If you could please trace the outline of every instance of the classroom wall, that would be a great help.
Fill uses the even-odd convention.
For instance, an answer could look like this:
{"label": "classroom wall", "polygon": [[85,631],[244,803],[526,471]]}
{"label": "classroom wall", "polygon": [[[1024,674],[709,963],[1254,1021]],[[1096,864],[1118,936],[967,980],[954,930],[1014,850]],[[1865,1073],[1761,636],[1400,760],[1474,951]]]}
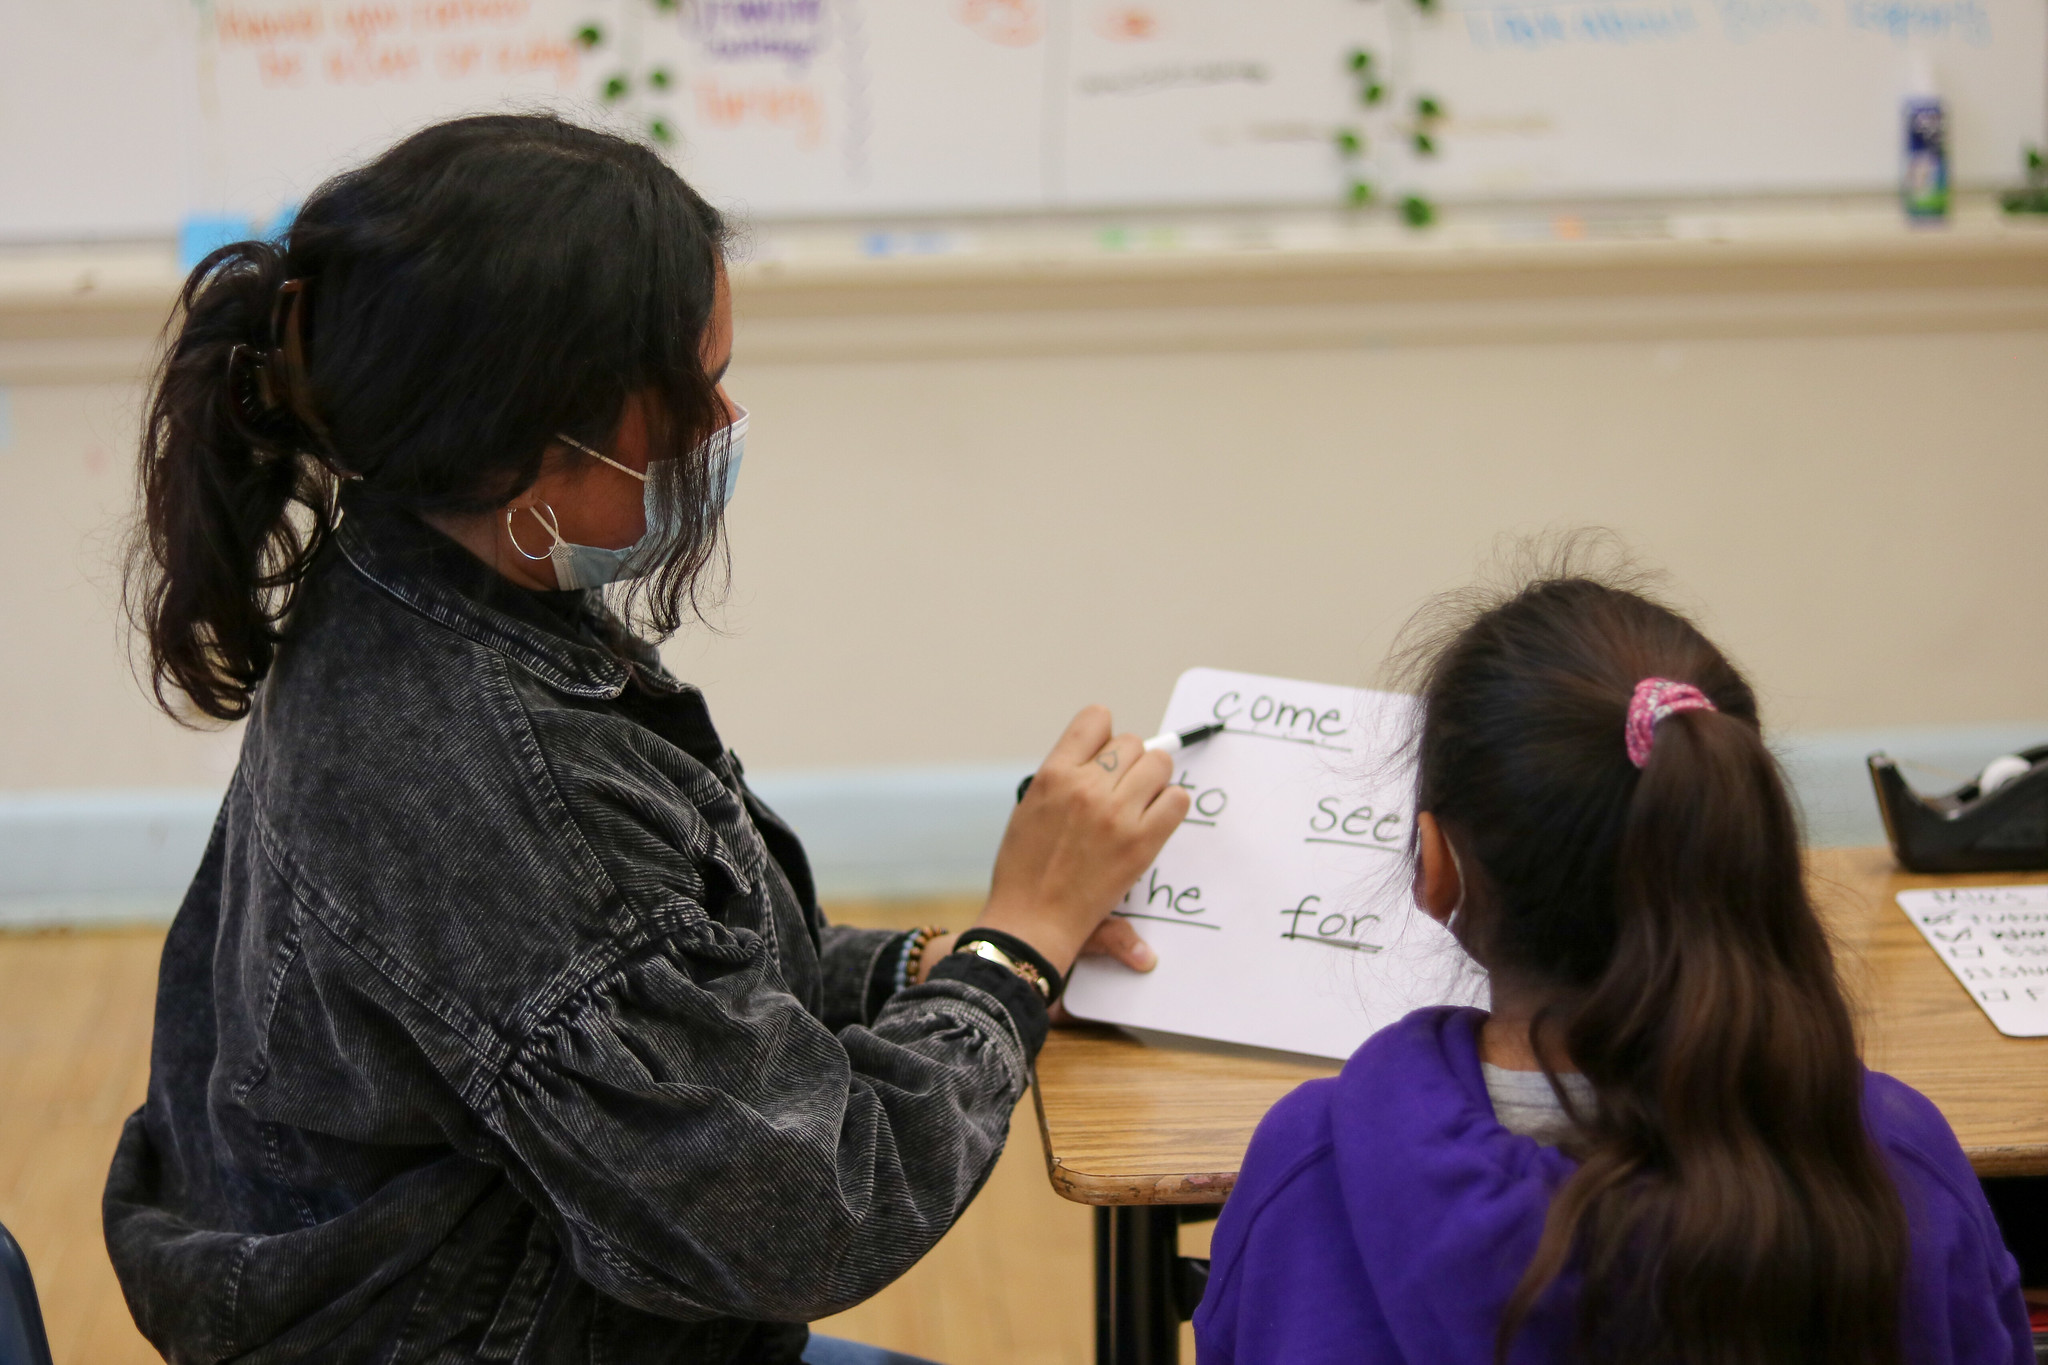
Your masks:
{"label": "classroom wall", "polygon": [[[727,735],[753,770],[1003,762],[1035,755],[1081,703],[1104,701],[1133,729],[1152,726],[1178,671],[1196,663],[1341,681],[1369,681],[1401,621],[1429,594],[1467,580],[1500,535],[1588,523],[1609,527],[1672,578],[1673,590],[1755,674],[1776,725],[1800,730],[2024,720],[2047,715],[2041,508],[2048,505],[2048,325],[2039,281],[1978,290],[1971,310],[1883,310],[1852,290],[1833,314],[1785,318],[1782,289],[1731,324],[1740,290],[1707,289],[1693,308],[1557,327],[1438,325],[1470,304],[1444,296],[1407,300],[1404,324],[1275,328],[1257,282],[1180,320],[1157,317],[1174,283],[1066,328],[976,304],[929,310],[743,290],[732,391],[754,411],[747,464],[731,519],[732,587],[711,629],[691,630],[668,649],[677,671],[704,684]],[[183,732],[149,710],[126,666],[116,623],[118,525],[127,508],[139,389],[18,363],[0,409],[0,538],[12,575],[1,616],[11,667],[0,671],[0,790],[219,785],[232,764],[234,735]],[[1518,308],[1562,317],[1586,302],[1532,294]]]}

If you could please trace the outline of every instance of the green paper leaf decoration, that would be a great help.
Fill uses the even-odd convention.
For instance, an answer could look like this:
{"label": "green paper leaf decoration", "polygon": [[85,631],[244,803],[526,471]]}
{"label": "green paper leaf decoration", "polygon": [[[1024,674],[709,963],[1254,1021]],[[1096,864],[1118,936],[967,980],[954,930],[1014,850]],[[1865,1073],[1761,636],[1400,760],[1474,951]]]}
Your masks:
{"label": "green paper leaf decoration", "polygon": [[667,120],[657,117],[649,121],[648,130],[653,140],[665,146],[675,144],[676,135],[672,126]]}
{"label": "green paper leaf decoration", "polygon": [[1414,152],[1419,156],[1430,157],[1436,155],[1437,149],[1433,139],[1428,133],[1418,131],[1413,136],[1412,143]]}
{"label": "green paper leaf decoration", "polygon": [[657,67],[649,71],[647,75],[647,82],[651,88],[657,91],[666,91],[670,89],[673,82],[672,74],[665,68]]}
{"label": "green paper leaf decoration", "polygon": [[1335,143],[1341,154],[1348,158],[1355,157],[1361,154],[1365,144],[1362,136],[1356,129],[1340,129],[1335,135]]}
{"label": "green paper leaf decoration", "polygon": [[603,31],[597,24],[589,23],[578,28],[574,35],[574,41],[585,50],[593,49],[603,42]]}
{"label": "green paper leaf decoration", "polygon": [[1358,208],[1366,207],[1374,200],[1376,193],[1374,186],[1368,182],[1361,180],[1355,180],[1350,183],[1347,193],[1347,201],[1351,207]]}
{"label": "green paper leaf decoration", "polygon": [[608,102],[613,102],[625,96],[631,87],[627,76],[622,73],[611,76],[606,80],[601,88],[602,98]]}
{"label": "green paper leaf decoration", "polygon": [[1409,227],[1420,228],[1428,226],[1435,220],[1436,212],[1433,205],[1419,196],[1411,195],[1402,200],[1401,211],[1403,219]]}

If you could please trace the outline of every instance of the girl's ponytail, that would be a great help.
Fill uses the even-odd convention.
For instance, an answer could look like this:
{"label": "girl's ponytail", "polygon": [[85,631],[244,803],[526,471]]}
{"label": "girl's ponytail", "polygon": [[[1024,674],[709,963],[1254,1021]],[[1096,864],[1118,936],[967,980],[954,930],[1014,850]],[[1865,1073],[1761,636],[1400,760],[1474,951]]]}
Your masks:
{"label": "girl's ponytail", "polygon": [[1862,1125],[1862,1077],[1851,1016],[1837,986],[1830,946],[1804,892],[1797,823],[1776,764],[1753,722],[1705,710],[1664,719],[1630,801],[1617,856],[1617,931],[1611,960],[1563,1028],[1566,1051],[1592,1083],[1599,1101],[1582,1167],[1558,1199],[1526,1289],[1557,1273],[1575,1242],[1583,1257],[1583,1312],[1607,1359],[1755,1363],[1896,1362],[1907,1231],[1897,1193]]}
{"label": "girl's ponytail", "polygon": [[175,717],[177,692],[204,716],[230,721],[248,712],[252,690],[269,669],[294,594],[332,525],[335,475],[307,453],[320,445],[301,348],[308,311],[302,285],[288,290],[284,252],[271,242],[249,241],[222,247],[200,262],[183,287],[172,336],[152,386],[142,439],[139,479],[142,510],[129,561],[128,611],[147,642],[154,696]]}
{"label": "girl's ponytail", "polygon": [[1567,1148],[1580,1165],[1553,1200],[1539,1247],[1504,1311],[1495,1355],[1504,1362],[1521,1324],[1567,1268],[1577,1275],[1581,1354],[1594,1361],[1746,1365],[1895,1365],[1908,1234],[1899,1196],[1862,1123],[1863,1071],[1828,941],[1806,893],[1797,821],[1783,778],[1761,735],[1753,692],[1727,659],[1680,616],[1640,596],[1579,577],[1540,581],[1471,620],[1427,665],[1418,802],[1470,856],[1459,938],[1497,978],[1534,984],[1553,1001],[1532,1025],[1547,1069],[1558,1045],[1593,1087],[1590,1113],[1551,1077],[1578,1130]]}

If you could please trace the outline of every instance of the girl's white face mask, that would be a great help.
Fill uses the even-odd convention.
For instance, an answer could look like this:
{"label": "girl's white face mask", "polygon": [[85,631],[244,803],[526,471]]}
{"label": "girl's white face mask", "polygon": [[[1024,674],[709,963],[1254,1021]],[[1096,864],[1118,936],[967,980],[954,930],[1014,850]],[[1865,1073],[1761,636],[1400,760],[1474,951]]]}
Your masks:
{"label": "girl's white face mask", "polygon": [[[664,550],[680,533],[681,509],[674,498],[657,499],[655,483],[649,477],[560,432],[557,439],[642,482],[646,531],[631,545],[615,549],[577,544],[562,538],[552,509],[545,504],[530,509],[554,540],[548,552],[527,558],[551,560],[559,589],[586,589],[644,575],[658,563]],[[713,483],[719,487],[717,511],[722,512],[733,497],[743,457],[749,411],[739,407],[732,423],[706,445],[723,445],[722,453],[712,453]],[[667,518],[660,517],[660,503],[670,508]],[[649,472],[658,472],[662,466],[658,461]]]}

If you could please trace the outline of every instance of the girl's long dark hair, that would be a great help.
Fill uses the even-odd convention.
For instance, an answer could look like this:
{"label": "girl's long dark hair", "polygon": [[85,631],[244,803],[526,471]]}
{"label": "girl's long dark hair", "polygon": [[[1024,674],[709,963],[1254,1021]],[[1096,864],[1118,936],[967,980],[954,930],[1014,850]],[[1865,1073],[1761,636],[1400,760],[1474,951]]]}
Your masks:
{"label": "girl's long dark hair", "polygon": [[187,279],[148,406],[140,460],[141,512],[128,574],[129,612],[146,640],[157,702],[176,715],[175,692],[209,718],[243,715],[282,638],[294,597],[335,523],[337,494],[421,513],[474,513],[501,506],[533,482],[558,431],[603,449],[630,394],[648,394],[653,456],[676,460],[658,493],[678,503],[682,530],[660,566],[634,586],[639,618],[660,635],[678,627],[720,542],[713,484],[719,454],[705,442],[725,421],[699,346],[714,309],[725,230],[719,215],[646,146],[541,114],[470,117],[426,128],[309,197],[281,243],[246,241],[212,252]]}
{"label": "girl's long dark hair", "polygon": [[[1579,576],[1536,581],[1468,622],[1425,665],[1417,796],[1458,850],[1468,889],[1454,931],[1481,966],[1554,993],[1535,1031],[1561,1047],[1594,1088],[1592,1112],[1576,1111],[1578,1170],[1554,1199],[1538,1249],[1507,1305],[1496,1348],[1503,1362],[1521,1324],[1567,1266],[1580,1273],[1580,1351],[1592,1360],[1740,1365],[1895,1365],[1908,1235],[1898,1193],[1863,1127],[1857,1042],[1826,937],[1805,891],[1795,810],[1760,731],[1755,694],[1732,664],[1682,616],[1639,595]],[[1658,725],[1648,762],[1638,771],[1625,753],[1624,722],[1634,687],[1647,676],[1693,683],[1719,708],[1673,715]]]}

